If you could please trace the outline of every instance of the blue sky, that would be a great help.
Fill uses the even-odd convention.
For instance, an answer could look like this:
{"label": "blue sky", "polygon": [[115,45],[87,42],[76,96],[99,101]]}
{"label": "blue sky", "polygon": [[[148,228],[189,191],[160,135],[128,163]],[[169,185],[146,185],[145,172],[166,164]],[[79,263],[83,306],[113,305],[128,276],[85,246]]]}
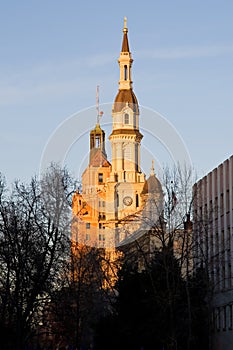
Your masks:
{"label": "blue sky", "polygon": [[[119,75],[117,60],[121,48],[123,17],[127,15],[128,21],[130,48],[134,59],[133,70],[134,90],[141,105],[159,112],[171,123],[183,139],[199,177],[204,175],[230,156],[233,152],[232,121],[233,111],[233,2],[211,0],[126,2],[121,0],[116,2],[104,1],[93,2],[77,1],[15,1],[1,2],[0,9],[0,115],[1,120],[0,137],[0,169],[10,182],[17,178],[27,181],[38,172],[43,151],[48,140],[59,125],[70,116],[95,104],[95,96],[96,84],[100,85],[100,99],[102,103],[112,103],[117,92]],[[75,172],[79,160],[80,144],[71,156],[67,157],[68,167]],[[153,151],[160,163],[163,163],[163,151],[155,145]],[[83,152],[88,152],[88,141],[85,137],[81,147]],[[93,126],[96,121],[93,108]],[[150,165],[144,164],[146,172]],[[80,116],[80,123],[86,122]]]}

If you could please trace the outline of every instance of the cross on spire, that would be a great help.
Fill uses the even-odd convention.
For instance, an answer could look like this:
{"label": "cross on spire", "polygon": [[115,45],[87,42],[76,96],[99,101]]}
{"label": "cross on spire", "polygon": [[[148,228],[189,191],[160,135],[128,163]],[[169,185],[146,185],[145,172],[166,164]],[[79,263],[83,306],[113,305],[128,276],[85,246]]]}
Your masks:
{"label": "cross on spire", "polygon": [[155,175],[154,161],[152,158],[152,163],[150,175],[152,176]]}
{"label": "cross on spire", "polygon": [[126,33],[128,32],[127,23],[127,17],[124,17],[124,25],[123,32]]}

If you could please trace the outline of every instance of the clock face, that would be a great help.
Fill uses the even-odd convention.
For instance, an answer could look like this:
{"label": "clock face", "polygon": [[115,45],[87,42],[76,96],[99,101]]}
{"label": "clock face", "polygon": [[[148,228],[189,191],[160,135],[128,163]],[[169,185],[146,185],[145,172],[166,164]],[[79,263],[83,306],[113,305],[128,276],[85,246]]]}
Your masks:
{"label": "clock face", "polygon": [[124,196],[123,202],[125,205],[130,206],[132,204],[133,200],[130,196],[126,196],[125,198]]}

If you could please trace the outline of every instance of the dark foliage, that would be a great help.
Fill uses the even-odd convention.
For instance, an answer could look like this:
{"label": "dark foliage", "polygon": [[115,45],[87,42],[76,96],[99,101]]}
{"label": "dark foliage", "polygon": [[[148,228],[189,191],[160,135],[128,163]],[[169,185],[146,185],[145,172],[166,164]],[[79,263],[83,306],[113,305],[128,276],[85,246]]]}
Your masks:
{"label": "dark foliage", "polygon": [[117,287],[119,294],[115,304],[114,310],[98,324],[96,331],[96,349],[112,349],[151,350],[164,350],[175,349],[186,350],[188,345],[190,349],[207,349],[208,344],[207,311],[205,300],[206,291],[203,287],[203,281],[195,275],[194,279],[189,281],[190,285],[192,311],[192,339],[189,338],[189,325],[187,297],[186,282],[182,278],[178,263],[171,249],[165,249],[160,252],[156,252],[153,260],[149,266],[142,272],[132,269],[130,263],[125,263],[120,273]]}

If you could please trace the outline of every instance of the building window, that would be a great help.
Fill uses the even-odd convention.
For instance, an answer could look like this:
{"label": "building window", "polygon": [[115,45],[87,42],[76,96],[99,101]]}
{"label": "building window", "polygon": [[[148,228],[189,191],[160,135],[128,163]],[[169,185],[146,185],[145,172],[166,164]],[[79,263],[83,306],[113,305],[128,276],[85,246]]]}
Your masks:
{"label": "building window", "polygon": [[129,114],[126,113],[124,116],[124,124],[129,124]]}
{"label": "building window", "polygon": [[86,223],[86,229],[90,229],[90,223]]}
{"label": "building window", "polygon": [[99,207],[105,207],[105,201],[101,201],[100,199],[99,203]]}
{"label": "building window", "polygon": [[226,306],[223,306],[223,331],[226,331],[227,319]]}
{"label": "building window", "polygon": [[216,330],[219,332],[221,328],[221,310],[219,306],[216,310]]}
{"label": "building window", "polygon": [[136,207],[139,207],[139,197],[137,193],[136,196]]}
{"label": "building window", "polygon": [[232,309],[232,305],[228,305],[228,329],[231,330],[232,330],[233,324],[233,320],[232,316],[233,318]]}
{"label": "building window", "polygon": [[99,223],[99,229],[105,229],[105,227],[103,223]]}
{"label": "building window", "polygon": [[229,213],[230,203],[230,199],[229,188],[226,193],[226,213]]}
{"label": "building window", "polygon": [[224,195],[225,194],[221,193],[220,202],[220,213],[222,217],[224,214]]}
{"label": "building window", "polygon": [[99,234],[99,241],[105,241],[105,235],[103,234]]}
{"label": "building window", "polygon": [[99,173],[98,176],[98,181],[99,183],[103,183],[103,173]]}
{"label": "building window", "polygon": [[99,217],[98,215],[99,220],[105,220],[106,218],[106,217],[105,213],[101,213],[103,212],[99,213]]}
{"label": "building window", "polygon": [[124,65],[124,80],[127,80],[128,76],[127,67],[127,65]]}
{"label": "building window", "polygon": [[100,135],[96,135],[95,140],[95,146],[96,148],[100,148]]}
{"label": "building window", "polygon": [[90,239],[90,234],[87,233],[86,236],[86,241],[89,241]]}

